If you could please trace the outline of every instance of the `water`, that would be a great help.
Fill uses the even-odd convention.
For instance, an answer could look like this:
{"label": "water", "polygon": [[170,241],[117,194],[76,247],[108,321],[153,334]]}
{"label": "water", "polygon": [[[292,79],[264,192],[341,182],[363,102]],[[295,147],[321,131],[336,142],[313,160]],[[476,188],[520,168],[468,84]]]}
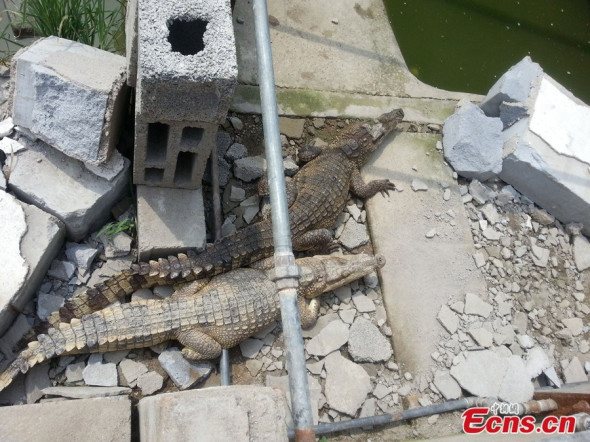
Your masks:
{"label": "water", "polygon": [[550,75],[586,103],[590,103],[590,0],[384,0],[395,35],[409,69],[423,82],[443,89],[484,94],[507,69],[528,55]]}

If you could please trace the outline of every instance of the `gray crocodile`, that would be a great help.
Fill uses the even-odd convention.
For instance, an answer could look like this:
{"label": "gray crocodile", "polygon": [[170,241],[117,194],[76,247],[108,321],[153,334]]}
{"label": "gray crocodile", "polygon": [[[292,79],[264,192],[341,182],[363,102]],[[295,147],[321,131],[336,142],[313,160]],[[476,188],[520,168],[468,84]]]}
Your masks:
{"label": "gray crocodile", "polygon": [[[84,353],[104,352],[152,346],[170,340],[177,340],[184,346],[182,353],[188,360],[204,360],[218,357],[223,349],[232,347],[274,322],[280,317],[278,288],[271,278],[271,270],[255,269],[237,269],[225,274],[196,281],[178,290],[169,299],[140,301],[106,308],[48,329],[47,334],[41,334],[24,349],[0,376],[0,391],[10,384],[19,373],[25,373],[33,366],[56,356]],[[298,302],[302,326],[309,327],[316,322],[319,311],[318,295],[346,284],[382,267],[385,262],[384,257],[360,254],[341,256],[332,255],[303,258],[296,260],[300,270]]]}

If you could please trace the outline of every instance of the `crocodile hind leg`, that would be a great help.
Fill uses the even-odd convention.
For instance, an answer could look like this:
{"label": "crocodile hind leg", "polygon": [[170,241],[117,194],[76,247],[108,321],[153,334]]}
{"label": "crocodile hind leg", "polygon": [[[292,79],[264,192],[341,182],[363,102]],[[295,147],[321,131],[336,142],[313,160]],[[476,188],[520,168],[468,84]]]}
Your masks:
{"label": "crocodile hind leg", "polygon": [[292,246],[294,250],[299,251],[305,251],[318,248],[324,246],[328,244],[332,241],[332,232],[327,229],[314,229],[306,232],[293,238],[292,242]]}
{"label": "crocodile hind leg", "polygon": [[209,284],[210,279],[203,279],[201,280],[197,280],[190,283],[184,285],[176,290],[169,298],[170,299],[186,297],[195,295]]}
{"label": "crocodile hind leg", "polygon": [[186,347],[181,351],[184,357],[189,360],[196,361],[214,359],[220,356],[222,348],[220,344],[213,338],[199,330],[195,329],[190,329],[179,332],[176,337],[179,342]]}
{"label": "crocodile hind leg", "polygon": [[386,179],[380,180],[374,180],[367,183],[364,182],[359,171],[355,170],[352,175],[351,188],[352,193],[361,198],[366,199],[370,198],[379,192],[384,196],[389,195],[389,190],[396,190],[395,184]]}
{"label": "crocodile hind leg", "polygon": [[319,313],[320,303],[318,298],[311,299],[308,304],[306,299],[300,296],[298,299],[298,309],[300,314],[301,324],[304,329],[311,327],[316,324]]}

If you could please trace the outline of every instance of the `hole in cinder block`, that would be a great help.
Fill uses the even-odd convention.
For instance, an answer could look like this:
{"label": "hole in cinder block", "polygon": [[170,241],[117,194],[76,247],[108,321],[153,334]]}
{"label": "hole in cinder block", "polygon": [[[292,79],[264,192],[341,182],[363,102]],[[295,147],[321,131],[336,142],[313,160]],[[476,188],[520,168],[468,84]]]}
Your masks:
{"label": "hole in cinder block", "polygon": [[180,143],[183,148],[190,149],[195,149],[198,147],[202,140],[204,132],[204,128],[192,127],[186,127],[182,129],[181,141]]}
{"label": "hole in cinder block", "polygon": [[197,153],[187,152],[181,151],[178,156],[174,178],[174,183],[177,185],[188,185],[192,184],[192,180],[193,170],[195,166],[197,159]]}
{"label": "hole in cinder block", "polygon": [[172,47],[172,51],[181,53],[183,55],[196,55],[204,49],[204,42],[203,37],[207,27],[208,22],[200,19],[175,19],[167,21],[169,31],[168,40]]}
{"label": "hole in cinder block", "polygon": [[163,169],[155,168],[146,168],[145,171],[144,176],[144,180],[149,183],[154,184],[159,184],[163,181],[164,175],[164,171]]}
{"label": "hole in cinder block", "polygon": [[148,124],[147,146],[146,161],[151,162],[162,162],[166,160],[169,130],[169,126],[166,124],[157,122]]}

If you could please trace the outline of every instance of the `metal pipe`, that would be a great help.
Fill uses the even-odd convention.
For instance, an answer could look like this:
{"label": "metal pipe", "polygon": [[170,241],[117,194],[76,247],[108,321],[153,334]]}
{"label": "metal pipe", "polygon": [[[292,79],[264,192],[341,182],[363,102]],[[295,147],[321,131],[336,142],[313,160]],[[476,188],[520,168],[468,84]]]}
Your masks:
{"label": "metal pipe", "polygon": [[297,441],[314,441],[315,439],[309,394],[303,342],[297,300],[296,288],[298,283],[299,271],[295,263],[291,241],[289,220],[278,119],[278,112],[275,93],[275,85],[266,0],[254,0],[253,5],[260,91],[269,186],[275,258],[274,279],[279,289],[280,306],[286,353],[286,359],[289,377],[292,410],[295,427],[294,435]]}
{"label": "metal pipe", "polygon": [[[399,423],[409,420],[447,412],[460,410],[478,406],[491,408],[495,404],[503,404],[497,400],[489,398],[471,397],[460,399],[423,407],[412,408],[391,414],[385,414],[348,420],[339,422],[327,423],[316,425],[314,428],[316,435],[320,435],[353,429],[383,425],[390,423]],[[557,404],[553,401],[530,401],[522,404],[518,404],[518,411],[527,414],[532,414],[549,411],[557,409]],[[294,438],[294,432],[290,429],[288,433],[289,438]]]}
{"label": "metal pipe", "polygon": [[[219,177],[218,158],[216,145],[214,145],[210,154],[212,195],[213,203],[213,212],[214,238],[216,241],[221,239],[221,230],[222,222]],[[223,386],[228,386],[231,384],[230,373],[231,373],[229,357],[229,351],[223,348],[220,359],[220,384]]]}

